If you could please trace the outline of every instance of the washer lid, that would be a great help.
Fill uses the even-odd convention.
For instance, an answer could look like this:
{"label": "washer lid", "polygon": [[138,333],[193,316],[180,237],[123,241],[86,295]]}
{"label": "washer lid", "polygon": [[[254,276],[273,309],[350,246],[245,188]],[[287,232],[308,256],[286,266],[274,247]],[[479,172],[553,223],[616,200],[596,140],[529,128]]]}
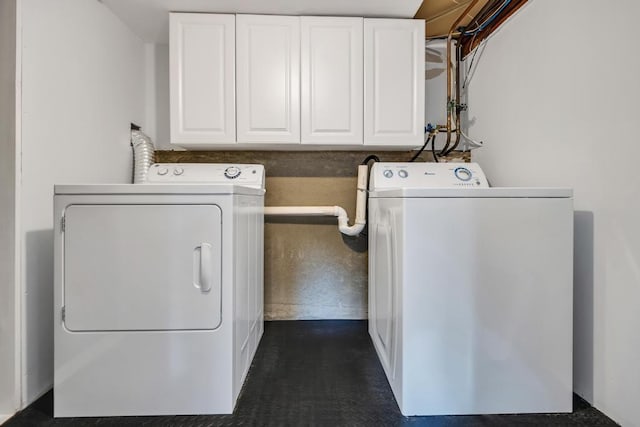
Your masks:
{"label": "washer lid", "polygon": [[515,187],[492,187],[490,188],[406,188],[384,189],[369,192],[369,198],[569,198],[573,196],[573,190],[569,188]]}

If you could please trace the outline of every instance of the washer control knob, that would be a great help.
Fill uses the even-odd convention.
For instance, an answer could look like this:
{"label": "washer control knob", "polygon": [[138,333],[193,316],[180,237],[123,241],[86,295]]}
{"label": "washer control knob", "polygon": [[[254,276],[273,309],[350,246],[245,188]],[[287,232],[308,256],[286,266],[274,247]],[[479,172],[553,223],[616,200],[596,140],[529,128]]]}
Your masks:
{"label": "washer control knob", "polygon": [[401,178],[407,178],[408,176],[408,171],[403,169],[402,169],[398,171],[398,176]]}
{"label": "washer control knob", "polygon": [[158,175],[163,176],[167,174],[168,172],[168,168],[164,167],[160,167],[157,172]]}
{"label": "washer control knob", "polygon": [[238,177],[241,173],[241,169],[235,166],[231,166],[227,168],[226,168],[224,172],[225,177],[230,179],[234,179]]}
{"label": "washer control knob", "polygon": [[392,170],[391,170],[388,169],[383,171],[383,176],[387,178],[392,178],[393,176],[394,175]]}
{"label": "washer control knob", "polygon": [[173,172],[173,173],[175,176],[179,176],[183,174],[184,173],[184,169],[180,167],[176,167]]}
{"label": "washer control knob", "polygon": [[468,169],[463,167],[459,167],[454,170],[454,173],[457,178],[462,181],[470,181],[472,177],[472,173]]}

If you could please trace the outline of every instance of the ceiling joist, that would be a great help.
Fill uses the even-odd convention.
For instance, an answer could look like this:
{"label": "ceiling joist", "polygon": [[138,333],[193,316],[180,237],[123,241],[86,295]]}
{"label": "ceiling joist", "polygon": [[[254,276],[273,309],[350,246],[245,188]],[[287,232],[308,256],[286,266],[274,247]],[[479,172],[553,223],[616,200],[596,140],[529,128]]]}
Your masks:
{"label": "ceiling joist", "polygon": [[[463,48],[464,57],[492,33],[510,16],[525,4],[527,0],[511,0],[504,6],[502,0],[480,0],[463,18],[459,26],[461,28],[478,25],[478,18],[503,6],[497,16],[481,30],[476,32],[472,35],[462,35],[456,32],[453,37],[459,38]],[[453,24],[465,10],[472,0],[424,0],[416,13],[415,18],[426,20],[426,32],[425,37],[429,39],[438,38],[446,38]]]}

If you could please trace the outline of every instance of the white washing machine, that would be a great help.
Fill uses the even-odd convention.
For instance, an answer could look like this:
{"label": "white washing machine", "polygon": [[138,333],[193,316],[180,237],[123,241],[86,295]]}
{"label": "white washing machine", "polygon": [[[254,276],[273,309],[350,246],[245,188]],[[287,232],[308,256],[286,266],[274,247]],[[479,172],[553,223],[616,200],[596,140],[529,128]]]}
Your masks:
{"label": "white washing machine", "polygon": [[59,417],[188,414],[231,414],[263,331],[263,237],[264,167],[259,165],[185,164],[158,164],[150,168],[149,184],[95,185],[55,185],[54,208],[55,223],[54,416]]}
{"label": "white washing machine", "polygon": [[400,409],[404,415],[442,415],[559,412],[572,412],[572,320],[573,220],[572,191],[568,189],[540,188],[490,188],[478,164],[424,163],[376,163],[371,172],[369,207],[369,332]]}

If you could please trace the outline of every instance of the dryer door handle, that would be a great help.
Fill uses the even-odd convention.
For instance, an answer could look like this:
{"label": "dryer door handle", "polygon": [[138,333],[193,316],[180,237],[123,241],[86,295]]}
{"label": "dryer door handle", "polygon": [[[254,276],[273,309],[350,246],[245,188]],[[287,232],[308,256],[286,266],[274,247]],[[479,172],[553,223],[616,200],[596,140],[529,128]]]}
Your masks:
{"label": "dryer door handle", "polygon": [[199,262],[197,263],[198,267],[194,269],[194,284],[202,293],[207,293],[212,290],[213,279],[212,245],[209,243],[201,243],[201,245],[195,248],[194,254],[199,254]]}

